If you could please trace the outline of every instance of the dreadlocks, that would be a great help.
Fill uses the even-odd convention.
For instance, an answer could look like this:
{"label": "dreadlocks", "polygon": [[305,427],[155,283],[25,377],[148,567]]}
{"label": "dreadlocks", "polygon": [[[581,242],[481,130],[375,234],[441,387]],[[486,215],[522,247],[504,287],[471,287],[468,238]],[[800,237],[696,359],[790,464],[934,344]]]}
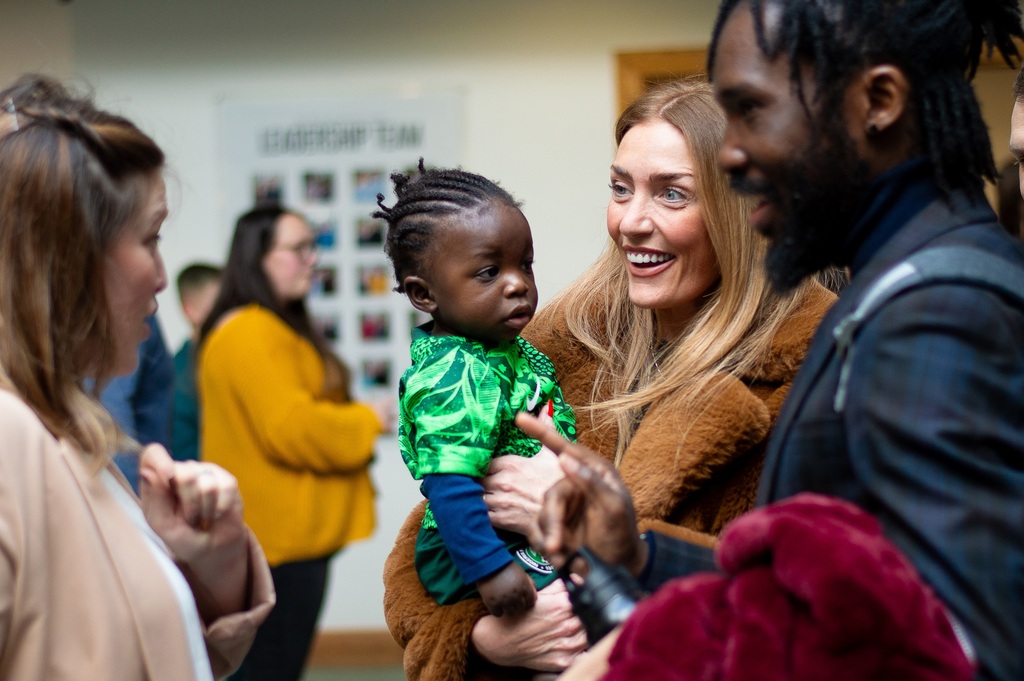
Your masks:
{"label": "dreadlocks", "polygon": [[[1021,59],[1012,38],[1024,37],[1018,0],[723,0],[713,31],[707,70],[711,73],[723,24],[738,6],[746,2],[753,15],[759,48],[771,59],[784,54],[791,64],[791,78],[799,89],[799,70],[802,63],[813,66],[818,111],[840,111],[843,94],[852,77],[864,66],[889,62],[903,71],[911,84],[913,104],[916,108],[918,143],[934,168],[936,181],[947,194],[958,187],[980,196],[983,177],[994,181],[997,175],[986,128],[969,82],[978,68],[983,44],[990,54],[997,49],[1010,67]],[[764,11],[767,7],[779,11],[770,34],[765,30]]]}
{"label": "dreadlocks", "polygon": [[372,217],[386,220],[388,227],[384,249],[392,264],[398,285],[395,290],[404,293],[403,278],[422,269],[422,257],[429,250],[431,239],[436,228],[444,223],[450,215],[492,202],[499,202],[519,209],[519,204],[508,192],[495,183],[481,176],[458,169],[426,169],[421,157],[416,174],[392,173],[391,178],[397,198],[395,205],[389,208],[384,205],[384,194],[377,194],[377,203],[381,210],[373,212]]}

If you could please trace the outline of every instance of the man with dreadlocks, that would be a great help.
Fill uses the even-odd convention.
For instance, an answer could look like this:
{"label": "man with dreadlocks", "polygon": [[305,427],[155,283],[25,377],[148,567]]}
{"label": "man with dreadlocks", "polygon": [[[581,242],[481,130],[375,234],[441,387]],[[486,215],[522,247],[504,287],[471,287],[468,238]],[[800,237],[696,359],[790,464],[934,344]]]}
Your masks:
{"label": "man with dreadlocks", "polygon": [[[999,51],[1008,63],[1019,57],[1012,38],[1022,36],[1018,0],[725,0],[715,25],[708,70],[729,123],[718,159],[738,191],[760,197],[750,223],[772,241],[766,263],[776,288],[786,289],[829,264],[847,267],[852,280],[821,325],[792,388],[769,445],[759,498],[761,505],[808,491],[847,499],[870,512],[944,604],[965,657],[975,660],[979,679],[1024,680],[1024,448],[1024,248],[1001,229],[983,196],[983,181],[996,175],[985,127],[970,86],[984,44]],[[614,471],[582,448],[559,441],[526,417],[518,423],[562,455],[566,478],[548,492],[536,544],[559,566],[584,542],[604,558],[624,564],[652,589],[670,577],[715,568],[709,551],[653,534],[641,539],[636,533],[629,496]],[[856,617],[856,613],[827,612],[834,622]]]}

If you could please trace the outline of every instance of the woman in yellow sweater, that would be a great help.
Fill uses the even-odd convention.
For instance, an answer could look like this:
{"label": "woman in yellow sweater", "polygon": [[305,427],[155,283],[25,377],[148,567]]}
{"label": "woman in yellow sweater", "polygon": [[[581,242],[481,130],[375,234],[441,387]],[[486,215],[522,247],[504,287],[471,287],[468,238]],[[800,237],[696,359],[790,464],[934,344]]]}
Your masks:
{"label": "woman in yellow sweater", "polygon": [[368,472],[376,437],[388,427],[388,404],[365,405],[350,400],[347,369],[313,327],[304,301],[310,289],[315,256],[313,231],[302,217],[276,206],[252,210],[238,219],[218,298],[202,330],[198,361],[198,383],[202,414],[201,439],[203,456],[235,474],[245,502],[244,516],[265,549],[278,595],[277,606],[259,632],[237,678],[285,681],[301,677],[324,597],[330,557],[349,542],[367,537],[374,529],[373,488]]}

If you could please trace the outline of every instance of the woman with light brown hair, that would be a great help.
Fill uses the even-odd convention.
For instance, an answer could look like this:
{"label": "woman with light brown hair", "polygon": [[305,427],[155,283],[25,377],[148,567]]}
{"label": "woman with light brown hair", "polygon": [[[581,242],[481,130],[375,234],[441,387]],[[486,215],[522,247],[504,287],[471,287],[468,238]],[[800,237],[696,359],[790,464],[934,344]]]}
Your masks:
{"label": "woman with light brown hair", "polygon": [[196,462],[175,463],[161,446],[149,446],[140,453],[141,502],[111,460],[114,452],[139,445],[126,440],[96,397],[107,379],[134,371],[139,345],[150,331],[145,319],[156,311],[156,295],[167,283],[158,247],[160,228],[167,214],[162,150],[128,120],[96,109],[89,99],[74,96],[53,80],[25,77],[0,93],[0,434],[0,679],[213,679],[238,665],[274,601],[269,571],[257,542],[242,521],[236,480],[220,467]]}
{"label": "woman with light brown hair", "polygon": [[[762,266],[766,243],[746,225],[752,205],[731,191],[715,160],[726,122],[706,82],[683,79],[657,86],[627,108],[616,124],[617,153],[612,164],[607,220],[610,244],[598,262],[549,303],[522,334],[552,359],[566,398],[577,413],[579,442],[614,461],[634,498],[639,525],[711,546],[726,523],[753,505],[767,437],[817,324],[835,297],[814,282],[784,296],[772,292]],[[431,603],[415,576],[412,547],[423,509],[417,508],[406,522],[385,568],[385,613],[393,635],[405,649],[405,670],[411,679],[520,678],[564,669],[585,646],[578,622],[571,615],[563,586],[543,590],[533,611],[516,620],[491,617],[477,600],[441,607]],[[496,460],[483,484],[494,525],[528,535],[544,492],[562,473],[552,454],[534,458],[506,457]]]}

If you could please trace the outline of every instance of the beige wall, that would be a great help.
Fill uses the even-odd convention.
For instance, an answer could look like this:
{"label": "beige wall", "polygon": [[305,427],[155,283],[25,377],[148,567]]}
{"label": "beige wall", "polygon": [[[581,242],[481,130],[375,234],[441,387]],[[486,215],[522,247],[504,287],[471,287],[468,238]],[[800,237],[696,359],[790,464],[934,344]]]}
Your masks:
{"label": "beige wall", "polygon": [[980,69],[974,83],[982,111],[989,128],[989,134],[997,167],[1012,159],[1008,149],[1008,140],[1010,125],[1010,115],[1013,103],[1012,86],[1016,73],[1011,69],[1001,66]]}
{"label": "beige wall", "polygon": [[[996,64],[980,69],[974,83],[976,93],[987,124],[997,170],[1013,159],[1008,150],[1008,142],[1010,126],[1010,116],[1013,104],[1012,85],[1016,74],[1012,69],[1006,68],[1001,64]],[[995,185],[988,184],[985,191],[994,206],[997,201],[997,190]]]}
{"label": "beige wall", "polygon": [[50,73],[63,78],[71,77],[73,70],[73,33],[71,11],[69,5],[53,0],[3,0],[0,5],[0,83],[6,83],[21,74],[29,71]]}

